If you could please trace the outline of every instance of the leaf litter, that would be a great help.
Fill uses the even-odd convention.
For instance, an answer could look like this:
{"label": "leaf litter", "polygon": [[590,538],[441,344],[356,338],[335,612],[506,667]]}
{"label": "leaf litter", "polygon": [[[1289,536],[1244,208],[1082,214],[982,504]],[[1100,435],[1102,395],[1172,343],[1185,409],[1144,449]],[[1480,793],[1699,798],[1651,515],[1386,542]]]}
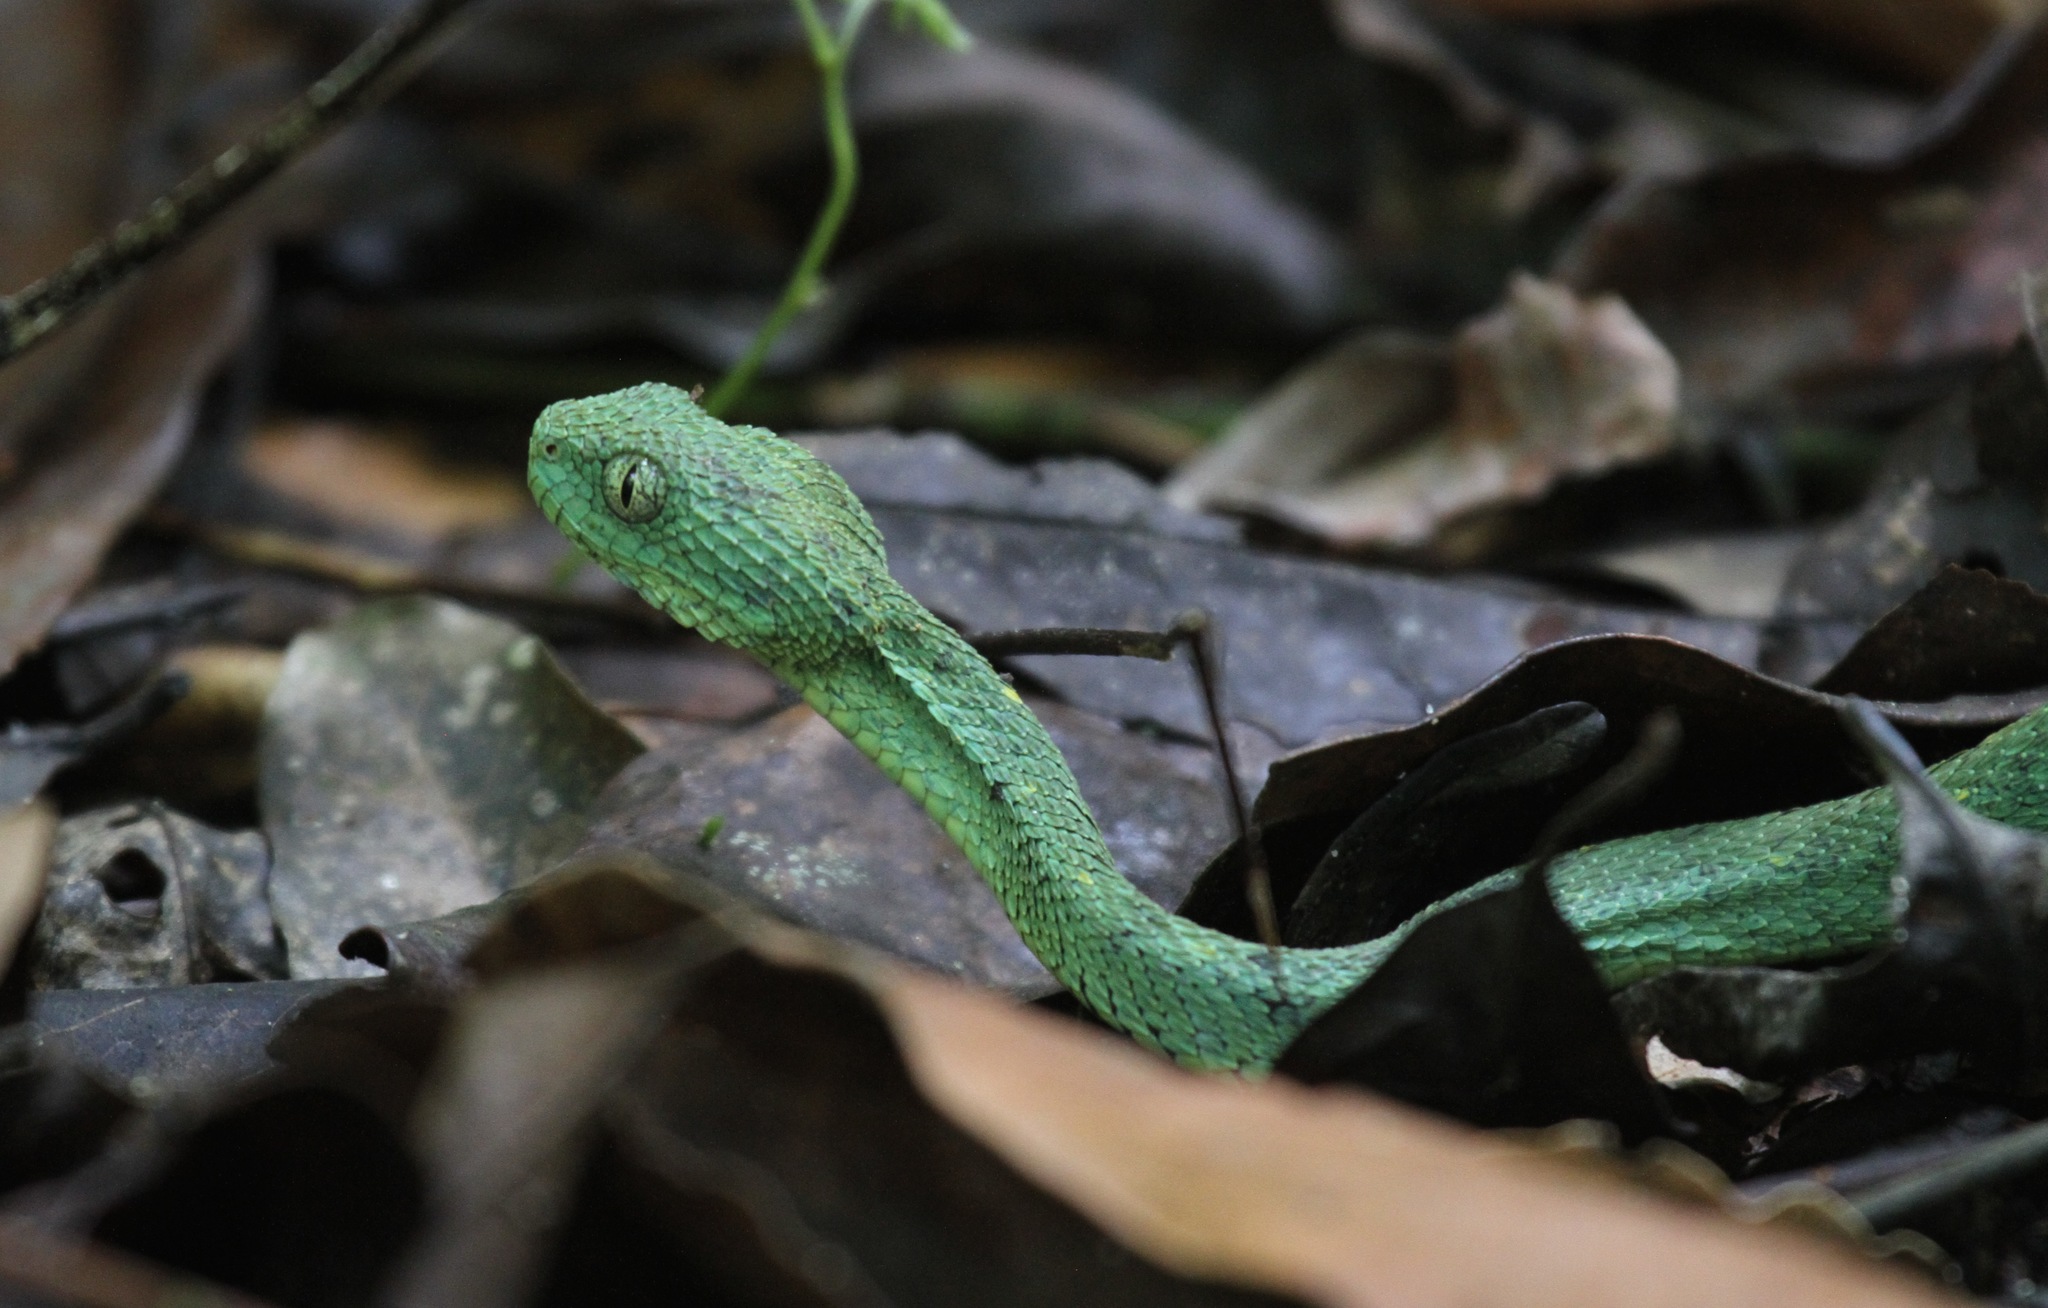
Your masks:
{"label": "leaf litter", "polygon": [[[2036,1230],[2039,1093],[2027,837],[1972,826],[1914,772],[2041,702],[2040,359],[2010,274],[2039,264],[2035,30],[1973,6],[1894,5],[1884,27],[1825,3],[1672,13],[1351,1],[1249,18],[1219,6],[991,10],[967,58],[877,40],[855,106],[870,181],[834,274],[741,416],[789,429],[956,419],[1009,464],[944,434],[806,436],[874,508],[904,585],[970,634],[1040,626],[1156,627],[1204,606],[1226,637],[1225,709],[1289,932],[1317,942],[1371,934],[1446,891],[1528,857],[1548,823],[1668,710],[1683,729],[1670,769],[1591,836],[1753,813],[1857,789],[1877,777],[1839,715],[1859,695],[1906,740],[1881,755],[1909,810],[1901,943],[1869,961],[1679,973],[1608,1001],[1535,881],[1435,921],[1260,1085],[1188,1077],[1055,1015],[1070,1011],[937,828],[757,668],[676,630],[573,559],[518,494],[512,458],[535,403],[653,377],[703,381],[747,339],[815,198],[808,79],[781,10],[520,11],[451,46],[421,84],[279,187],[291,224],[235,228],[0,376],[5,589],[2,774],[29,803],[0,819],[17,942],[0,1039],[0,1279],[65,1298],[181,1288],[278,1302],[1052,1302],[1922,1302],[1934,1276],[2024,1303],[2047,1256]],[[1119,860],[1160,903],[1245,933],[1241,868],[1187,667],[1015,654],[1002,660],[1069,755]],[[53,263],[95,229],[117,119],[179,98],[110,96],[111,11],[25,8],[20,48],[67,53],[16,114],[75,113],[91,130],[0,133],[68,206],[9,247]],[[295,1],[180,34],[320,61],[354,17]],[[1168,493],[1102,459],[1024,460],[1076,445],[1173,475]],[[1230,465],[1234,490],[1186,493]]]}

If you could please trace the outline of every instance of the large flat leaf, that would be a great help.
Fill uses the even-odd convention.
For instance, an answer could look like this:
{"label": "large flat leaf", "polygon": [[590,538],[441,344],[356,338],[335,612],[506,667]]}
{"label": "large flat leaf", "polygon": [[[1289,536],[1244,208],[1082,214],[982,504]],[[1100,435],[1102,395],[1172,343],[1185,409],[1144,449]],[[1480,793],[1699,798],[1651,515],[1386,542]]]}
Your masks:
{"label": "large flat leaf", "polygon": [[260,754],[260,804],[275,858],[271,894],[296,978],[369,973],[335,954],[337,943],[359,924],[412,922],[488,900],[536,875],[575,846],[590,801],[606,781],[642,749],[636,739],[582,696],[538,640],[505,623],[441,600],[403,599],[366,604],[345,621],[295,640],[266,712]]}

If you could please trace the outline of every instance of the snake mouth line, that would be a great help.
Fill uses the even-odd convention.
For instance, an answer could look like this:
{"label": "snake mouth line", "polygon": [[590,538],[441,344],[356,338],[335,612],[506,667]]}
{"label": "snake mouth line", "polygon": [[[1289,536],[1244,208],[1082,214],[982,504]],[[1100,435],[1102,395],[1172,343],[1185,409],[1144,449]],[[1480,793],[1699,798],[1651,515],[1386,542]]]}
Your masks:
{"label": "snake mouth line", "polygon": [[580,534],[573,524],[564,520],[560,498],[554,486],[542,483],[534,483],[531,488],[538,505],[549,522],[576,543],[580,544]]}

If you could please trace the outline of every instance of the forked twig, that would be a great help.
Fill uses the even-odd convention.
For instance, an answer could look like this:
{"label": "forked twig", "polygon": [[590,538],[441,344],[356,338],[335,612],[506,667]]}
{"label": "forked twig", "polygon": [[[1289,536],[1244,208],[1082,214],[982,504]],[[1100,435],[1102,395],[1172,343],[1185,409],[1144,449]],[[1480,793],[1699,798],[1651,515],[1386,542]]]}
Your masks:
{"label": "forked twig", "polygon": [[1189,649],[1202,696],[1206,717],[1220,758],[1238,842],[1246,854],[1246,897],[1261,941],[1276,951],[1282,944],[1269,873],[1261,845],[1253,838],[1248,808],[1240,783],[1222,709],[1220,662],[1213,644],[1213,624],[1207,612],[1192,610],[1179,616],[1165,632],[1094,628],[1048,628],[967,636],[968,643],[988,658],[1030,654],[1124,656],[1166,661],[1180,645]]}

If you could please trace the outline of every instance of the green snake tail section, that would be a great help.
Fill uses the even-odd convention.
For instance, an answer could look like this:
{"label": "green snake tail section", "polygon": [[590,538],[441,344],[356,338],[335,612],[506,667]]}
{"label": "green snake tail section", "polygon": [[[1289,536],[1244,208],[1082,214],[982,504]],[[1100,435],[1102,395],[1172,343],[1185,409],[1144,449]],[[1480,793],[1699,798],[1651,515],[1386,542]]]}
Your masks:
{"label": "green snake tail section", "polygon": [[[1265,1069],[1301,1029],[1369,975],[1416,921],[1505,883],[1507,872],[1435,905],[1384,938],[1336,950],[1274,950],[1199,927],[1152,904],[1118,872],[1072,776],[1043,728],[985,661],[889,578],[878,533],[843,480],[799,448],[761,430],[718,423],[671,386],[649,385],[548,408],[530,445],[530,485],[547,516],[584,551],[679,621],[759,656],[925,807],[969,856],[1037,957],[1104,1019],[1190,1066]],[[1871,791],[1803,809],[1646,835],[1576,850],[1557,860],[1549,874],[1552,896],[1612,986],[1682,964],[1760,964],[1866,950],[1891,938],[1898,834],[1889,794]],[[2047,710],[1935,769],[1934,776],[1975,812],[2034,830],[2048,829]],[[605,471],[625,458],[659,464],[656,503],[607,504]]]}

